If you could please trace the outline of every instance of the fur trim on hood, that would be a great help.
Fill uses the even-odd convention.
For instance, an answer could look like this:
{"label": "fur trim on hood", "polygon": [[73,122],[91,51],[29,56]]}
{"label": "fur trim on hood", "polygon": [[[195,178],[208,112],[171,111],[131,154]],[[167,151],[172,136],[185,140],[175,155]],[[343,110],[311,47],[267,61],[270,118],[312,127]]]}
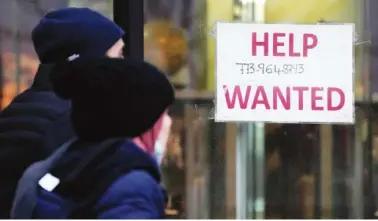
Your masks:
{"label": "fur trim on hood", "polygon": [[72,110],[71,117],[74,129],[80,139],[90,141],[97,141],[113,137],[136,137],[152,127],[167,108],[174,100],[174,91],[169,81],[165,75],[154,66],[148,63],[131,59],[105,58],[88,58],[80,57],[71,61],[66,61],[55,65],[51,72],[51,79],[55,93],[63,99],[67,99],[72,101]]}

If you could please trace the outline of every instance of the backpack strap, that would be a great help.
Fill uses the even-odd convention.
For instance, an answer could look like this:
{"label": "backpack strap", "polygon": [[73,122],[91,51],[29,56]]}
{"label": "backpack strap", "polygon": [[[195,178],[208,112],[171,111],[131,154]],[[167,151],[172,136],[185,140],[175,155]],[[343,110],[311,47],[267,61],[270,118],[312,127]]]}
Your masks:
{"label": "backpack strap", "polygon": [[[114,182],[123,175],[134,170],[143,170],[150,174],[154,178],[157,180],[154,174],[152,174],[148,168],[138,167],[129,167],[122,161],[116,161],[114,165],[117,168],[111,169],[109,168],[102,176],[96,177],[96,179],[93,183],[96,187],[86,193],[87,199],[81,204],[76,207],[72,212],[67,219],[95,219],[99,216],[98,211],[95,210],[95,206]],[[163,193],[166,200],[166,193],[163,187],[162,188]],[[163,213],[161,218],[165,218]]]}
{"label": "backpack strap", "polygon": [[68,201],[74,202],[73,208],[67,218],[70,219],[80,219],[97,218],[98,216],[94,210],[95,206],[108,189],[110,185],[116,181],[121,176],[133,170],[144,170],[149,173],[152,177],[158,181],[160,178],[159,170],[155,173],[150,171],[156,171],[155,168],[146,167],[138,162],[132,163],[134,164],[125,163],[130,156],[121,152],[119,146],[127,140],[119,138],[105,141],[99,144],[90,147],[91,151],[87,155],[75,169],[64,177],[60,177],[60,183],[54,191]]}
{"label": "backpack strap", "polygon": [[115,182],[118,178],[126,173],[130,172],[131,168],[127,170],[118,170],[112,173],[107,174],[104,176],[100,176],[103,178],[95,180],[96,186],[96,188],[92,190],[94,191],[89,191],[86,195],[88,198],[82,203],[77,205],[71,213],[67,219],[89,219],[87,218],[95,219],[97,218],[99,214],[94,210],[94,208],[103,195],[105,194],[111,184]]}
{"label": "backpack strap", "polygon": [[[97,177],[92,176],[91,170],[95,167],[99,167],[101,163],[104,159],[108,158],[117,151],[116,150],[121,143],[125,141],[125,139],[119,138],[110,139],[93,146],[88,154],[72,172],[63,177],[60,177],[60,181],[59,185],[55,188],[53,192],[63,197],[68,200],[75,202],[75,205],[71,215],[70,213],[68,218],[77,216],[78,211],[83,211],[87,204],[97,198],[100,192],[105,192],[106,188],[102,191],[97,184],[99,179],[100,180],[104,179],[104,174],[100,173],[97,174]],[[86,188],[87,186],[82,181],[86,178],[85,183],[92,183],[91,188]],[[87,213],[82,215],[88,218]]]}
{"label": "backpack strap", "polygon": [[89,153],[73,171],[67,175],[63,181],[63,184],[67,184],[71,183],[87,169],[92,164],[101,157],[101,158],[104,157],[104,154],[109,151],[111,147],[114,147],[114,144],[119,143],[119,142],[124,140],[125,139],[121,139],[117,138],[119,139],[111,139],[103,142],[93,147],[93,151]]}

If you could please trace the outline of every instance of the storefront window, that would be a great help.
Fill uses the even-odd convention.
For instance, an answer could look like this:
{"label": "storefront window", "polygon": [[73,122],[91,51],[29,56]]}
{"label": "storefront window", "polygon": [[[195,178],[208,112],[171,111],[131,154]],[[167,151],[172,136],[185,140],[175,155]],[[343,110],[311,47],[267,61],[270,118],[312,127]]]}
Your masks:
{"label": "storefront window", "polygon": [[113,17],[113,1],[111,0],[68,0],[68,3],[70,7],[87,7],[100,13],[103,15],[108,17],[112,19]]}
{"label": "storefront window", "polygon": [[200,81],[204,78],[206,59],[206,46],[203,39],[206,36],[200,28],[205,20],[206,1],[199,2],[190,0],[182,1],[158,1],[148,0],[144,2],[145,4],[145,27],[144,31],[145,41],[145,59],[156,65],[167,73],[176,88],[180,90],[188,88],[194,88],[199,89],[203,88],[203,82]]}
{"label": "storefront window", "polygon": [[[377,117],[378,109],[374,103],[377,97],[376,42],[377,13],[378,3],[372,0],[226,0],[219,1],[208,0],[144,0],[144,58],[166,72],[176,89],[178,101],[170,110],[173,122],[166,153],[162,164],[163,182],[168,192],[167,215],[177,218],[310,218],[373,218],[374,211],[378,217],[377,165],[378,153]],[[286,23],[349,22],[355,23],[358,38],[355,45],[355,79],[356,125],[263,124],[258,122],[242,124],[230,123],[215,123],[212,119],[215,80],[215,40],[210,35],[213,22],[237,20],[247,22]],[[0,0],[0,49],[1,57],[0,68],[3,78],[1,103],[4,108],[12,98],[30,85],[39,65],[29,33],[44,14],[51,9],[69,6],[91,8],[109,17],[113,17],[113,0],[64,0],[34,1]]]}
{"label": "storefront window", "polygon": [[0,68],[2,76],[1,87],[2,87],[1,108],[4,108],[13,98],[15,96],[27,88],[31,83],[37,70],[39,63],[38,59],[35,53],[31,39],[31,32],[33,28],[44,14],[51,9],[65,7],[67,6],[67,0],[37,1],[4,0],[0,2],[0,51],[1,57]]}
{"label": "storefront window", "polygon": [[266,195],[266,218],[285,218],[292,219],[299,218],[303,219],[326,218],[344,218],[363,217],[364,205],[370,202],[364,196],[364,181],[368,178],[364,175],[365,159],[364,155],[368,151],[366,146],[367,136],[367,118],[365,110],[357,107],[356,126],[316,125],[267,125],[266,136],[267,176]]}
{"label": "storefront window", "polygon": [[[162,170],[164,179],[163,183],[167,189],[169,199],[166,211],[169,217],[180,218],[226,218],[229,213],[235,214],[235,202],[231,207],[226,202],[231,190],[233,196],[235,189],[226,190],[228,183],[234,182],[234,178],[226,179],[226,146],[223,141],[227,141],[226,126],[215,124],[211,118],[211,112],[213,108],[213,93],[202,92],[207,88],[207,49],[206,44],[208,39],[206,18],[210,1],[203,1],[185,0],[181,1],[145,0],[144,5],[145,20],[144,33],[144,51],[145,59],[155,65],[166,73],[177,91],[177,102],[171,109],[170,113],[173,119],[173,123],[165,157],[163,161]],[[228,11],[233,11],[229,6]]]}
{"label": "storefront window", "polygon": [[50,10],[69,6],[76,7],[89,7],[111,18],[112,18],[112,0],[94,0],[89,1],[83,0],[62,0],[40,1],[5,0],[0,2],[0,12],[1,16],[0,29],[0,45],[1,61],[0,65],[1,73],[3,77],[1,83],[2,87],[1,108],[7,106],[12,99],[18,94],[30,86],[37,71],[39,62],[34,50],[31,38],[31,31],[42,17]]}
{"label": "storefront window", "polygon": [[[372,195],[369,162],[370,149],[368,139],[369,118],[371,109],[366,107],[366,103],[362,102],[369,99],[369,55],[368,50],[370,46],[369,33],[364,25],[365,7],[366,1],[297,1],[293,0],[281,1],[268,0],[264,1],[242,1],[241,5],[248,9],[248,4],[263,6],[263,12],[256,12],[256,7],[250,7],[255,16],[243,16],[252,21],[262,18],[260,14],[264,14],[264,23],[306,23],[329,22],[350,22],[355,23],[358,37],[361,44],[357,43],[355,47],[355,65],[356,69],[355,82],[356,110],[356,122],[354,126],[331,125],[311,125],[299,124],[295,125],[275,124],[265,124],[265,172],[266,176],[265,195],[265,218],[311,219],[318,218],[360,218],[369,217]],[[253,171],[253,164],[247,164],[249,169]],[[260,201],[255,195],[255,205]],[[241,16],[241,20],[248,21]]]}
{"label": "storefront window", "polygon": [[[214,89],[215,58],[214,41],[210,36],[201,39],[201,35],[210,33],[213,22],[221,20],[241,20],[245,22],[286,23],[303,23],[312,24],[320,22],[352,23],[356,24],[355,65],[356,69],[355,78],[356,122],[355,126],[331,125],[293,125],[252,123],[248,124],[213,124],[219,133],[214,135],[213,139],[222,139],[222,134],[225,138],[226,156],[219,155],[219,163],[223,160],[225,165],[218,172],[212,169],[217,166],[216,155],[208,149],[202,150],[205,155],[211,153],[208,161],[202,161],[201,179],[193,178],[187,173],[186,179],[191,178],[193,182],[186,180],[186,215],[191,218],[310,218],[359,218],[368,216],[371,203],[371,188],[368,184],[370,170],[368,133],[370,110],[366,103],[370,98],[370,89],[369,50],[371,46],[369,28],[365,26],[366,20],[365,13],[368,1],[341,0],[337,1],[314,1],[276,0],[254,1],[226,1],[220,5],[212,1],[206,1],[205,10],[199,14],[192,10],[197,8],[186,1],[182,1],[183,6],[176,2],[168,7],[159,5],[158,0],[147,4],[146,37],[145,54],[147,59],[167,72],[174,79],[167,60],[171,60],[171,66],[176,60],[171,55],[188,54],[188,84],[177,88],[181,95],[184,88],[199,89],[197,81],[202,72],[198,70],[205,70],[205,86],[210,91]],[[220,199],[208,194],[198,202],[195,196],[198,184],[209,193],[213,190],[226,192]],[[193,140],[183,146],[183,153],[198,151],[198,137],[193,134],[186,137]],[[168,39],[176,45],[175,49],[156,44],[157,37],[163,39]],[[196,15],[197,19],[192,18],[185,13],[178,13],[185,7],[190,15]],[[172,37],[164,37],[163,30],[172,30]],[[219,143],[210,142],[210,149],[218,148]],[[195,25],[199,25],[203,33],[193,30]],[[206,52],[206,58],[195,53],[199,51]],[[193,110],[196,103],[185,104]],[[186,162],[194,165],[190,158],[186,155]],[[186,132],[190,131],[188,123],[184,127]],[[202,69],[203,65],[201,59],[207,63],[206,68]],[[218,179],[217,186],[210,185]],[[205,25],[197,21],[203,19]],[[183,36],[188,46],[184,46]]]}

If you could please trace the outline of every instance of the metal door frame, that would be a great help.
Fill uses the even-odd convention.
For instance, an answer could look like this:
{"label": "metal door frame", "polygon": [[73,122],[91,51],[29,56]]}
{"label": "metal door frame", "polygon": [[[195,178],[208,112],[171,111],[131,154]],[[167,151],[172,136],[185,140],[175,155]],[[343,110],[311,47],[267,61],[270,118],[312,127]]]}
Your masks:
{"label": "metal door frame", "polygon": [[123,39],[125,43],[124,55],[135,58],[142,59],[144,58],[144,0],[113,0],[113,8],[114,20],[125,32]]}

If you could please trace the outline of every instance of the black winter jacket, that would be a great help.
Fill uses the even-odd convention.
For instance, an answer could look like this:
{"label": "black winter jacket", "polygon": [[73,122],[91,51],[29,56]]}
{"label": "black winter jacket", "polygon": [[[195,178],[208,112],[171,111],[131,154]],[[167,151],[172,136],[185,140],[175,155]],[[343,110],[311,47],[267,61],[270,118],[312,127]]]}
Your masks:
{"label": "black winter jacket", "polygon": [[70,102],[58,98],[52,90],[52,84],[50,83],[49,74],[51,67],[47,65],[41,65],[34,80],[33,85],[14,99],[9,106],[4,109],[0,114],[0,170],[2,174],[0,193],[0,219],[9,218],[10,210],[14,193],[18,180],[22,175],[23,171],[34,162],[38,161],[46,157],[65,142],[74,136],[70,120]]}

